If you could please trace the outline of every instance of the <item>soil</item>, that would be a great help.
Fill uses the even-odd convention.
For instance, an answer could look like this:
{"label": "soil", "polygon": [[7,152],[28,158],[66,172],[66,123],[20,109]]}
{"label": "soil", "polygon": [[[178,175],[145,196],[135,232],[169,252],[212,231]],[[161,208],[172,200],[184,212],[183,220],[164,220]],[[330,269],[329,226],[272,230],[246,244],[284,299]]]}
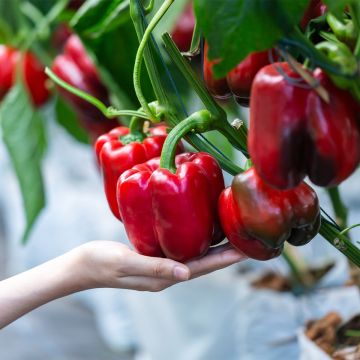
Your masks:
{"label": "soil", "polygon": [[360,360],[360,314],[354,317],[344,324],[340,326],[342,320],[339,314],[335,312],[331,312],[321,319],[315,321],[311,321],[307,324],[306,333],[305,331],[306,336],[316,344],[334,360]]}

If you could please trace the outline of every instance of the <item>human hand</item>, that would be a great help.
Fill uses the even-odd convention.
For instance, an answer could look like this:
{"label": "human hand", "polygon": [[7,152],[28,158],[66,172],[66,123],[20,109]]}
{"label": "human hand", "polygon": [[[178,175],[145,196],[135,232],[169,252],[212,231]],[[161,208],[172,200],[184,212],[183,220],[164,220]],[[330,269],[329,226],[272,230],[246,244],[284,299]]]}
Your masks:
{"label": "human hand", "polygon": [[184,264],[169,259],[144,256],[137,253],[124,244],[108,241],[94,241],[83,245],[72,251],[76,251],[78,262],[77,271],[80,275],[79,280],[85,288],[107,287],[116,288],[122,288],[146,291],[160,291],[179,282],[184,281],[201,276],[228,266],[238,262],[246,258],[231,247],[231,245],[227,244],[211,249],[208,254],[200,259],[190,261]]}

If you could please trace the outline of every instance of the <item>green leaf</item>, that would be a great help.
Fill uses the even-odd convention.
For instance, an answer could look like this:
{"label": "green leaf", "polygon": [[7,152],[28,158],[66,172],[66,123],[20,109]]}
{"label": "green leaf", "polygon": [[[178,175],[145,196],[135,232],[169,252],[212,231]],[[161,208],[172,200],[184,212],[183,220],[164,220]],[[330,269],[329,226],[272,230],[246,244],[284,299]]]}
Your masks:
{"label": "green leaf", "polygon": [[346,5],[353,4],[354,4],[359,1],[357,0],[323,0],[324,4],[328,6],[330,12],[338,11],[343,11]]}
{"label": "green leaf", "polygon": [[24,209],[26,218],[26,227],[24,231],[22,241],[25,243],[32,227],[45,204],[45,199],[43,179],[41,171],[41,162],[46,146],[46,141],[43,123],[40,115],[35,112],[28,98],[27,92],[19,82],[13,87],[4,100],[0,110],[0,119],[3,135],[3,139],[8,151],[15,171],[17,176],[23,200]]}
{"label": "green leaf", "polygon": [[77,118],[75,113],[70,109],[60,97],[57,97],[55,107],[56,118],[59,124],[73,137],[78,141],[82,143],[89,144],[89,139],[88,135],[84,129],[80,126]]}
{"label": "green leaf", "polygon": [[99,37],[104,33],[113,29],[130,19],[129,10],[129,0],[110,0],[106,1],[100,0],[89,0],[79,9],[72,19],[70,24],[76,31],[92,37]]}
{"label": "green leaf", "polygon": [[209,59],[221,59],[221,62],[214,67],[215,76],[219,77],[223,76],[247,56],[250,52],[266,50],[272,47],[284,36],[290,33],[299,22],[308,4],[308,0],[233,0],[195,0],[195,11],[198,22],[209,44]]}

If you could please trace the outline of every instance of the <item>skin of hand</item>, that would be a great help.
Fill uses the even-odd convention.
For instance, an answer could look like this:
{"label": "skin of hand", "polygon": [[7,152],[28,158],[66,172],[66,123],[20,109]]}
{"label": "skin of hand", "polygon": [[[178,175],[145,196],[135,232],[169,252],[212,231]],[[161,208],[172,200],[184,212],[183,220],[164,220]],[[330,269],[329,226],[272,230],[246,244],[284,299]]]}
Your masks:
{"label": "skin of hand", "polygon": [[0,282],[0,329],[9,324],[21,316],[48,302],[67,295],[84,290],[103,287],[132,289],[142,291],[160,291],[179,282],[189,280],[223,268],[245,259],[244,255],[240,254],[228,244],[222,245],[210,250],[207,255],[199,259],[184,264],[165,258],[156,258],[140,255],[124,244],[108,241],[93,241],[80,246],[63,255],[18,275],[9,278]]}

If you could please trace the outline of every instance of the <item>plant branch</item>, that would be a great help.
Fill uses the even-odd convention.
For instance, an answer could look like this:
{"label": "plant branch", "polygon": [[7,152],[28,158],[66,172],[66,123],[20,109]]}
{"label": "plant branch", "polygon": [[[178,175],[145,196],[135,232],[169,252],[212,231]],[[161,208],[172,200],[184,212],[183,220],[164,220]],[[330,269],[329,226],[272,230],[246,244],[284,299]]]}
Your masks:
{"label": "plant branch", "polygon": [[93,96],[69,84],[60,78],[53,72],[47,67],[45,69],[45,73],[59,86],[82,99],[93,105],[102,112],[104,116],[110,119],[120,116],[135,116],[143,118],[148,120],[148,117],[146,113],[142,111],[128,110],[119,110],[111,106],[109,107]]}
{"label": "plant branch", "polygon": [[142,61],[144,56],[144,52],[152,32],[158,23],[175,0],[165,0],[157,12],[151,20],[145,31],[141,40],[139,46],[136,56],[133,74],[133,81],[136,94],[142,108],[147,114],[151,121],[157,122],[156,116],[148,105],[148,103],[142,91],[141,86],[141,73]]}

